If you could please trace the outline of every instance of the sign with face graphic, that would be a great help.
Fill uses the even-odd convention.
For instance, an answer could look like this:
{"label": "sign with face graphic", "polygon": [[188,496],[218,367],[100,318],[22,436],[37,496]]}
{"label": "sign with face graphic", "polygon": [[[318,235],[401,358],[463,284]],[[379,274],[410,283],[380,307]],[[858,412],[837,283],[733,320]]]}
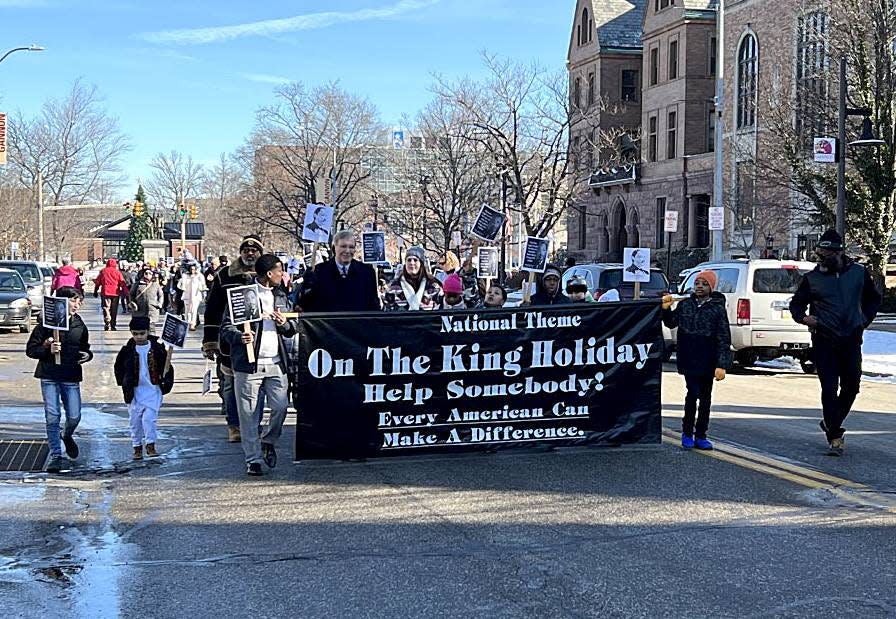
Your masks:
{"label": "sign with face graphic", "polygon": [[307,204],[306,209],[302,238],[306,241],[321,243],[326,243],[329,241],[333,215],[333,207],[319,204]]}
{"label": "sign with face graphic", "polygon": [[626,247],[623,253],[623,282],[635,282],[648,283],[650,280],[650,248],[630,248]]}

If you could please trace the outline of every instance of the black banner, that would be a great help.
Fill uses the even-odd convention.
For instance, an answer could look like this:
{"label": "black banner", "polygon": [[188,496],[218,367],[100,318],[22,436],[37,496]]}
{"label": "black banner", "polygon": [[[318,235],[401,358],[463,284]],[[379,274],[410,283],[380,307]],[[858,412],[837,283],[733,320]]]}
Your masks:
{"label": "black banner", "polygon": [[298,419],[296,437],[296,458],[351,458],[491,449],[542,444],[558,445],[659,443],[661,430],[660,393],[663,348],[659,302],[632,302],[462,311],[331,314],[305,314],[300,321],[300,348],[297,387]]}

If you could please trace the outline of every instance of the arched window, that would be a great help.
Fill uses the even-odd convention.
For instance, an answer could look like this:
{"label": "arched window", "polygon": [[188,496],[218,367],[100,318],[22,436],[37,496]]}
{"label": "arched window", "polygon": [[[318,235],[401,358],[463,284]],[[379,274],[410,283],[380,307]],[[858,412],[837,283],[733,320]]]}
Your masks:
{"label": "arched window", "polygon": [[584,8],[582,12],[579,35],[579,45],[585,45],[589,43],[591,39],[591,24],[590,15],[588,9]]}
{"label": "arched window", "polygon": [[737,98],[737,129],[755,127],[756,115],[757,82],[758,64],[758,45],[754,35],[748,34],[742,40],[738,51]]}

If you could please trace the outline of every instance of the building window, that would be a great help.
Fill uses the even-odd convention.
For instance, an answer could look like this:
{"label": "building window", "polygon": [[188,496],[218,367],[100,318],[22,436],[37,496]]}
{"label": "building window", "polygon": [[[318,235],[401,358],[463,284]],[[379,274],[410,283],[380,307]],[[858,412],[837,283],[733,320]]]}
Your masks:
{"label": "building window", "polygon": [[593,26],[593,22],[590,16],[588,9],[584,8],[582,13],[581,22],[578,29],[578,44],[581,46],[590,43],[592,35]]}
{"label": "building window", "polygon": [[669,43],[669,68],[668,79],[670,80],[677,79],[678,75],[678,41],[676,40]]}
{"label": "building window", "polygon": [[675,159],[677,156],[677,111],[670,111],[668,114],[667,137],[667,159]]}
{"label": "building window", "polygon": [[585,155],[586,165],[590,174],[594,169],[594,154],[596,149],[597,129],[593,127],[590,132]]}
{"label": "building window", "polygon": [[622,70],[621,77],[621,100],[628,102],[636,102],[638,99],[639,79],[638,81],[639,72],[635,70]]}
{"label": "building window", "polygon": [[573,140],[572,155],[572,166],[574,171],[578,171],[580,163],[580,157],[581,141],[580,136],[576,136]]}
{"label": "building window", "polygon": [[717,39],[715,36],[711,36],[709,41],[708,60],[709,65],[708,68],[708,76],[715,77],[717,73]]}
{"label": "building window", "polygon": [[588,75],[587,105],[590,108],[595,102],[595,73],[591,71]]}
{"label": "building window", "polygon": [[707,135],[706,152],[714,152],[715,148],[715,138],[716,112],[714,103],[710,102],[707,108]]}
{"label": "building window", "polygon": [[666,235],[665,230],[666,197],[658,197],[656,200],[656,230],[655,247],[659,249],[665,247],[665,239]]}
{"label": "building window", "polygon": [[574,109],[579,109],[581,106],[581,78],[577,76],[574,80],[573,97],[573,105]]}
{"label": "building window", "polygon": [[652,86],[657,84],[659,80],[659,49],[655,47],[650,50],[649,63],[649,67],[650,85]]}
{"label": "building window", "polygon": [[741,42],[738,53],[737,96],[737,129],[754,127],[756,118],[757,75],[758,51],[756,37],[749,33]]}
{"label": "building window", "polygon": [[796,130],[807,148],[812,145],[812,138],[826,135],[830,113],[828,83],[825,77],[829,69],[829,58],[826,46],[826,40],[828,28],[828,16],[822,12],[814,12],[800,17],[798,22],[796,76],[797,95],[796,100]]}
{"label": "building window", "polygon": [[659,10],[667,8],[674,5],[674,0],[655,0],[655,11],[659,11]]}
{"label": "building window", "polygon": [[755,175],[753,162],[749,161],[745,161],[736,163],[735,174],[735,203],[736,215],[735,219],[739,228],[752,228],[753,224],[755,203]]}
{"label": "building window", "polygon": [[657,162],[657,117],[652,115],[649,119],[648,128],[648,162]]}

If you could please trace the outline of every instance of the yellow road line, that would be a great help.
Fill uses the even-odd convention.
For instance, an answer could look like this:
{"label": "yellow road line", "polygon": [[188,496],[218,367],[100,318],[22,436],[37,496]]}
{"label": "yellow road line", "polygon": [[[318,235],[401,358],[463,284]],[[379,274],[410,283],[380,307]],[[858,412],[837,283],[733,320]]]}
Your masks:
{"label": "yellow road line", "polygon": [[[709,457],[781,479],[807,488],[824,490],[846,502],[896,513],[896,503],[889,497],[876,493],[868,486],[765,455],[752,452],[716,441],[713,450],[693,450],[701,455]],[[662,439],[664,443],[676,446],[680,445],[680,437],[669,430],[664,430]],[[864,496],[855,493],[860,491]]]}

